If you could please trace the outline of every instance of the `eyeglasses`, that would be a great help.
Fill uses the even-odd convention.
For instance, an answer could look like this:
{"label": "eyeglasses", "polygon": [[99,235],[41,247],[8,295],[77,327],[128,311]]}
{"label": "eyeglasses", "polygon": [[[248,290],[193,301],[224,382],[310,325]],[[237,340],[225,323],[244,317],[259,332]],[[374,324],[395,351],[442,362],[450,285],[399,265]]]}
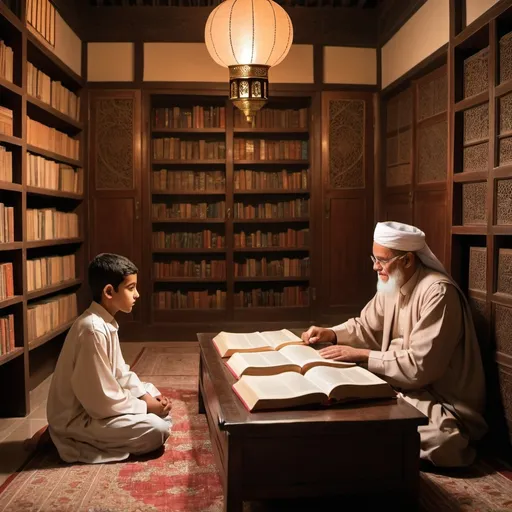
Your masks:
{"label": "eyeglasses", "polygon": [[384,259],[376,257],[372,254],[370,257],[374,265],[379,262],[379,265],[384,266],[388,265],[394,261],[402,258],[407,255],[405,254],[401,255],[399,255],[388,259]]}

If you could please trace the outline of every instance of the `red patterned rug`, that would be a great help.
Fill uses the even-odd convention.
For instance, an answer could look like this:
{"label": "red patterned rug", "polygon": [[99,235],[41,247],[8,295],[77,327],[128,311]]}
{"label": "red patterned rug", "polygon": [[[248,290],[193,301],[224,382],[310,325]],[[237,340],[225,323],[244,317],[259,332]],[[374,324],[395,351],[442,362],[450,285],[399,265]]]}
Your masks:
{"label": "red patterned rug", "polygon": [[[186,358],[184,375],[155,375],[155,384],[172,399],[174,425],[164,451],[152,458],[131,460],[120,463],[97,465],[67,464],[60,461],[55,451],[39,452],[17,473],[0,488],[0,512],[219,512],[223,510],[222,490],[213,458],[205,417],[197,414],[197,377],[187,374],[190,367],[196,365]],[[501,512],[512,509],[512,481],[482,461],[455,476],[426,473],[421,474],[421,510],[425,512],[463,511],[468,512]],[[247,503],[243,510],[254,512],[313,510],[339,510],[340,501],[287,501]],[[153,365],[148,358],[154,358],[154,364],[162,354],[159,349],[147,349],[139,360],[147,368]],[[356,510],[367,510],[359,506]],[[138,363],[135,369],[142,368]],[[145,380],[153,380],[145,376]]]}

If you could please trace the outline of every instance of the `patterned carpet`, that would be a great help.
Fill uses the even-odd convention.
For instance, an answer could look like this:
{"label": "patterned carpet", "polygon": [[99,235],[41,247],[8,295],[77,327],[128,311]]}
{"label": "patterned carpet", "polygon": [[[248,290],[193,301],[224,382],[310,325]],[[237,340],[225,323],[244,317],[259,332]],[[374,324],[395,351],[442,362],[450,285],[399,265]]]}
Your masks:
{"label": "patterned carpet", "polygon": [[[155,348],[144,349],[133,369],[145,380],[150,380],[172,399],[174,427],[164,451],[149,458],[138,458],[121,463],[97,465],[66,464],[60,461],[55,451],[49,450],[36,453],[32,460],[0,488],[0,512],[220,512],[223,508],[222,492],[211,449],[205,417],[197,414],[197,351]],[[421,474],[421,511],[426,512],[462,511],[473,512],[500,512],[512,509],[512,481],[496,471],[486,463],[480,462],[455,476],[427,473]],[[251,512],[340,510],[340,499],[333,501],[290,500],[245,504],[244,511]],[[371,510],[359,504],[353,507],[343,500],[345,510]]]}

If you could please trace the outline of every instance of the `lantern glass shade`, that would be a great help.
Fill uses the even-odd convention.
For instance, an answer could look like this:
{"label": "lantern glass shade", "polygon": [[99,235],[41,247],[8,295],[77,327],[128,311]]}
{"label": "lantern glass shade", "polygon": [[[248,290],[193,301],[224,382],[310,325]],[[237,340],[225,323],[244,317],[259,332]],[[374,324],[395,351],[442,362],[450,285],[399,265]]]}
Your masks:
{"label": "lantern glass shade", "polygon": [[289,16],[281,6],[271,0],[225,0],[213,10],[208,19],[205,28],[205,43],[212,58],[220,65],[226,67],[243,64],[254,64],[272,67],[280,63],[287,56],[293,40],[293,27]]}

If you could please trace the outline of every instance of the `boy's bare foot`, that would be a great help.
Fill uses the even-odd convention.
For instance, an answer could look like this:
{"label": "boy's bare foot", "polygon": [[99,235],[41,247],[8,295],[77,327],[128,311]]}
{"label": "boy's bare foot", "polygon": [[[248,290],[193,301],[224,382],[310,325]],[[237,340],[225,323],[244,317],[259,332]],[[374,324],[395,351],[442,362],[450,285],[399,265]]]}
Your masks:
{"label": "boy's bare foot", "polygon": [[42,449],[46,449],[50,448],[54,446],[48,428],[48,424],[39,430],[30,438],[24,441],[24,449],[27,451],[33,451]]}

